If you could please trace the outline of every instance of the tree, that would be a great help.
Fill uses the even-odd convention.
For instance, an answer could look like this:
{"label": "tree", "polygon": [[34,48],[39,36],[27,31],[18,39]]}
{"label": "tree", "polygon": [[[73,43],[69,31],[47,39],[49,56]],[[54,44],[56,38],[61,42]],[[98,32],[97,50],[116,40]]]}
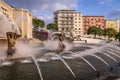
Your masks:
{"label": "tree", "polygon": [[120,33],[119,31],[116,35],[116,40],[117,38],[120,42]]}
{"label": "tree", "polygon": [[117,33],[115,29],[113,28],[107,28],[106,30],[106,34],[109,38],[109,39],[116,36]]}
{"label": "tree", "polygon": [[96,37],[98,29],[96,26],[92,26],[88,28],[90,29],[87,30],[87,34],[93,34],[96,39]]}
{"label": "tree", "polygon": [[47,29],[50,30],[52,29],[53,30],[57,31],[58,29],[58,27],[56,23],[50,23],[47,25]]}
{"label": "tree", "polygon": [[105,36],[106,38],[107,34],[106,31],[107,33],[107,31],[106,27],[103,31],[103,36]]}
{"label": "tree", "polygon": [[38,29],[38,27],[39,27],[43,28],[45,25],[44,21],[40,19],[34,18],[32,19],[33,25],[34,27]]}
{"label": "tree", "polygon": [[102,34],[103,36],[103,30],[101,28],[97,28],[97,35],[101,36]]}

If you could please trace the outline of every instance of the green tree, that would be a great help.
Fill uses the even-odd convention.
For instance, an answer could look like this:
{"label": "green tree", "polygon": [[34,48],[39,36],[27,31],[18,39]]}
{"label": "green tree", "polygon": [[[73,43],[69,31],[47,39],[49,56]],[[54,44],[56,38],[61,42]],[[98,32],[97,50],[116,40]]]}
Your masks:
{"label": "green tree", "polygon": [[97,35],[101,36],[102,34],[103,36],[103,30],[101,28],[97,28]]}
{"label": "green tree", "polygon": [[56,23],[50,23],[47,25],[47,29],[50,30],[52,29],[53,30],[57,31],[58,29],[58,27]]}
{"label": "green tree", "polygon": [[113,28],[107,28],[106,30],[106,34],[109,38],[109,39],[116,36],[117,33],[115,29]]}
{"label": "green tree", "polygon": [[45,24],[44,20],[39,19],[35,18],[32,19],[33,25],[34,27],[38,29],[38,27],[39,27],[43,28],[45,25]]}
{"label": "green tree", "polygon": [[116,35],[116,40],[117,38],[120,42],[120,33],[119,31]]}
{"label": "green tree", "polygon": [[96,35],[99,33],[97,33],[98,29],[96,26],[92,26],[88,28],[90,29],[87,30],[87,34],[93,34],[96,39]]}
{"label": "green tree", "polygon": [[106,34],[107,30],[108,29],[104,29],[103,32],[103,36],[107,36],[107,32]]}

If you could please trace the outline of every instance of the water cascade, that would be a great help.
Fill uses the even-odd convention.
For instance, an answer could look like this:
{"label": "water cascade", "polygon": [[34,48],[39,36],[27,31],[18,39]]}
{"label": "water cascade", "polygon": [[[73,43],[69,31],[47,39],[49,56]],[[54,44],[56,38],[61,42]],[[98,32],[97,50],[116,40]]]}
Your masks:
{"label": "water cascade", "polygon": [[109,64],[104,60],[100,57],[94,54],[90,54],[93,56],[97,58],[104,63],[112,70],[113,68],[109,65],[111,64]]}
{"label": "water cascade", "polygon": [[62,59],[62,57],[58,55],[56,55],[65,65],[74,77],[75,78],[76,77],[69,65],[66,63],[64,59]]}
{"label": "water cascade", "polygon": [[103,54],[110,58],[117,63],[119,62],[114,58],[105,52],[103,53],[101,54]]}
{"label": "water cascade", "polygon": [[32,58],[37,68],[38,72],[40,76],[40,79],[43,80],[42,74],[40,69],[38,63],[34,57],[32,55],[31,59]]}
{"label": "water cascade", "polygon": [[[96,63],[90,62],[93,61],[87,58],[86,57],[86,56],[93,57],[91,56],[95,57],[96,62],[97,60],[102,63],[104,64],[99,66],[102,68],[104,68],[102,70],[109,71],[108,69],[113,70],[111,69],[115,69],[115,67],[111,65],[108,61],[101,56],[97,55],[98,52],[101,55],[103,55],[110,59],[116,63],[118,63],[118,60],[116,59],[120,58],[119,52],[120,51],[116,50],[115,49],[116,53],[113,53],[103,46],[105,45],[96,47],[99,48],[95,52],[91,53],[92,50],[93,49],[93,51],[95,47],[89,46],[93,48],[89,49],[85,51],[78,51],[74,52],[67,50],[69,51],[63,51],[58,53],[57,51],[49,52],[49,51],[45,53],[40,53],[40,58],[34,55],[34,58],[33,55],[30,61],[30,59],[28,60],[27,58],[22,60],[21,64],[25,66],[26,65],[30,65],[35,64],[36,69],[37,67],[37,71],[36,75],[37,73],[39,74],[39,78],[36,80],[49,80],[51,78],[55,80],[59,80],[60,79],[56,78],[55,74],[59,77],[64,77],[63,80],[67,80],[65,79],[68,78],[68,73],[70,74],[69,77],[71,76],[74,79],[73,80],[75,79],[80,80],[78,79],[82,80],[87,79],[94,80],[96,76],[98,78],[102,76],[103,76],[103,72],[101,70],[100,72],[101,69],[100,69],[96,67]],[[87,77],[84,76],[88,76],[87,71],[89,74],[89,69],[93,71],[92,72],[91,74],[91,71],[89,75],[93,75],[92,74],[93,73],[95,77],[91,78],[92,79],[88,78],[91,76]],[[78,63],[78,62],[86,65],[87,66],[82,68],[80,67],[84,65],[77,65],[75,64]],[[4,63],[1,65],[6,66],[8,65],[9,68],[9,65],[12,66],[16,63],[12,62],[14,63],[5,65],[6,63],[4,65]],[[86,71],[86,75],[82,76],[84,73],[84,68]],[[60,71],[62,72],[57,73],[56,74],[56,70]],[[109,54],[112,54],[117,57],[114,57],[111,55]],[[61,69],[58,68],[63,68],[65,69],[62,71]],[[25,60],[27,59],[27,61],[26,62],[22,62]],[[42,48],[38,48],[41,50],[42,50]],[[77,59],[81,60],[79,62]],[[34,63],[34,64],[31,62],[32,60]],[[62,75],[64,74],[64,76],[60,76]],[[78,67],[73,66],[75,65]],[[76,60],[78,61],[76,63]],[[51,67],[55,66],[54,67],[54,68]],[[65,73],[66,72],[67,69],[67,73]],[[72,80],[72,79],[68,79],[71,80]],[[89,52],[87,53],[85,52]],[[78,72],[77,70],[78,68]],[[65,72],[64,72],[64,70],[65,70]],[[1,70],[0,72],[1,74]],[[83,44],[82,45],[83,47]],[[89,53],[90,52],[90,55]],[[60,63],[62,64],[59,64]],[[104,67],[101,67],[102,66]],[[80,77],[82,78],[79,78]]]}
{"label": "water cascade", "polygon": [[119,58],[120,58],[120,55],[114,53],[106,50],[103,50],[103,52],[107,52],[114,55]]}
{"label": "water cascade", "polygon": [[86,62],[97,74],[98,75],[95,75],[99,77],[100,75],[100,74],[94,66],[87,60],[83,57],[79,57]]}

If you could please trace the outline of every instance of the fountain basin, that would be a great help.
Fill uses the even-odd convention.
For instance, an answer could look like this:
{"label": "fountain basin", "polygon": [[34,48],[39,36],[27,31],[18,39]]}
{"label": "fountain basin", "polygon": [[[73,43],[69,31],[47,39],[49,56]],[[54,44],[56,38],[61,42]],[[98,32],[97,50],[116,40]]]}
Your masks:
{"label": "fountain basin", "polygon": [[[33,57],[36,58],[33,60],[31,57],[27,58],[13,59],[9,59],[5,61],[0,61],[0,79],[3,80],[5,79],[10,80],[49,80],[96,80],[94,79],[99,80],[99,78],[109,74],[119,68],[120,56],[119,52],[120,50],[117,46],[110,43],[110,44],[103,45],[99,44],[101,45],[93,44],[95,45],[89,44],[80,44],[72,48],[71,50],[67,51],[59,52],[59,53],[55,51],[49,50],[44,53],[45,52],[40,53]],[[36,61],[40,70],[40,71],[42,78],[41,78],[39,73],[38,72],[34,62],[34,60]],[[11,64],[5,65],[1,65],[8,61],[12,63],[12,66]],[[97,57],[93,56],[93,54],[97,56],[99,57]],[[45,51],[45,49],[41,49],[44,51]],[[113,70],[110,69],[113,68]],[[81,49],[82,48],[84,49]],[[110,65],[107,65],[108,64]]]}

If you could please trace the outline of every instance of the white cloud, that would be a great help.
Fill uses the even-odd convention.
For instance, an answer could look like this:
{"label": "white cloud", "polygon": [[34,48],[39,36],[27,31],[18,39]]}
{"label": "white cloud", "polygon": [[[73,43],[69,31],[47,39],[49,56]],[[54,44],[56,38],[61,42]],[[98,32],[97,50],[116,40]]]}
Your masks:
{"label": "white cloud", "polygon": [[112,11],[108,13],[107,17],[112,18],[120,18],[120,9],[116,9],[112,10]]}
{"label": "white cloud", "polygon": [[53,18],[53,12],[60,9],[65,9],[63,8],[68,9],[76,9],[78,6],[78,1],[81,1],[79,0],[13,0],[13,3],[11,4],[16,4],[15,8],[16,7],[21,7],[26,8],[30,10],[32,12],[33,16],[38,16],[45,20],[46,20],[46,23],[49,23],[47,22],[48,20],[47,19],[49,18],[50,20],[52,16]]}
{"label": "white cloud", "polygon": [[113,0],[100,0],[100,4],[105,4],[111,2]]}
{"label": "white cloud", "polygon": [[53,16],[48,14],[44,14],[44,15],[37,16],[41,19],[44,20],[47,24],[46,25],[51,22],[53,22]]}

